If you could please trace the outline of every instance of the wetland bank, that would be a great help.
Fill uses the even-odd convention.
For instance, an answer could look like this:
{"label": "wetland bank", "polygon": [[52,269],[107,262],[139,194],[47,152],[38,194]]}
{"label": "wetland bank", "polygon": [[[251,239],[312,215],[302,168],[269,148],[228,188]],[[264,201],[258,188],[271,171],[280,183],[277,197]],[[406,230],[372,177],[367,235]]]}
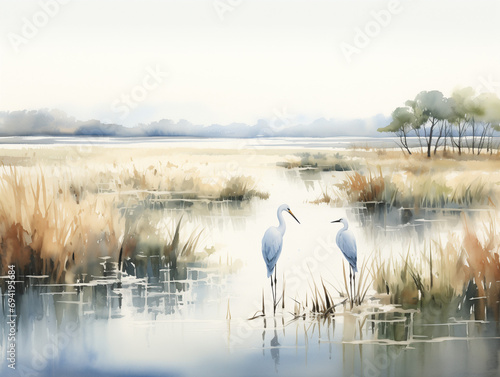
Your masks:
{"label": "wetland bank", "polygon": [[[431,160],[422,155],[405,156],[386,139],[250,139],[240,140],[138,139],[25,138],[14,143],[4,139],[0,147],[1,175],[0,215],[3,318],[8,316],[6,286],[9,265],[16,265],[17,371],[20,375],[54,376],[67,374],[83,376],[99,371],[100,375],[146,376],[247,375],[366,375],[370,376],[427,375],[499,375],[499,327],[500,269],[498,243],[500,155],[439,155]],[[261,253],[261,240],[266,228],[276,224],[276,207],[288,202],[302,224],[289,222],[278,269],[280,304],[273,317],[271,294]],[[351,309],[346,301],[343,258],[335,243],[336,230],[329,221],[346,216],[358,242],[359,291],[365,295],[362,304]],[[1,338],[6,340],[7,326],[1,326]],[[4,357],[0,369],[9,371]],[[4,356],[8,346],[3,342],[0,348]]]}

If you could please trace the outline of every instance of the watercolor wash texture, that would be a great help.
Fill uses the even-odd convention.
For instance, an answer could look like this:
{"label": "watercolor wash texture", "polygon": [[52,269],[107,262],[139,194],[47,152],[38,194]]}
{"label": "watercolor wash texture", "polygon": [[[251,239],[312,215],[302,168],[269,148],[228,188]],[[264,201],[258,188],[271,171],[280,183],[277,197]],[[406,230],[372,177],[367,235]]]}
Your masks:
{"label": "watercolor wash texture", "polygon": [[[3,144],[2,193],[0,197],[2,226],[2,340],[8,337],[9,266],[15,266],[16,372],[26,375],[170,375],[332,375],[418,375],[422,374],[463,375],[479,370],[492,375],[498,373],[500,266],[498,255],[498,154],[428,158],[415,147],[415,153],[405,157],[399,148],[370,147],[370,139],[358,145],[351,139],[309,139],[225,140],[155,139],[132,142],[101,141],[93,145],[76,139],[48,139],[30,145]],[[267,227],[277,225],[276,208],[286,201],[300,221],[299,225],[290,216],[277,269],[276,315],[260,243]],[[356,304],[351,307],[349,268],[334,239],[338,230],[331,221],[346,217],[357,242]],[[3,358],[2,370],[9,374],[9,361]],[[2,342],[2,354],[8,353],[8,342]],[[442,359],[450,361],[444,369]]]}

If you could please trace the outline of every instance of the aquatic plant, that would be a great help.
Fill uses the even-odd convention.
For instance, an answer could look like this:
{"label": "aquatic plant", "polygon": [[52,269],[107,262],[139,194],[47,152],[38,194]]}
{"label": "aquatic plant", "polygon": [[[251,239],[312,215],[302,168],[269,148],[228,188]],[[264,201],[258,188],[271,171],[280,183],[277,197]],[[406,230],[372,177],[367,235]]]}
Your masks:
{"label": "aquatic plant", "polygon": [[339,153],[331,154],[317,152],[319,153],[302,152],[287,157],[286,161],[278,162],[277,165],[288,169],[298,168],[305,169],[313,169],[323,171],[350,171],[359,168],[359,163],[347,159]]}
{"label": "aquatic plant", "polygon": [[171,163],[163,164],[159,161],[158,164],[138,168],[135,164],[119,166],[114,174],[99,177],[99,184],[105,184],[115,192],[125,192],[141,190],[147,191],[151,194],[157,194],[161,198],[223,200],[243,201],[256,197],[263,199],[267,199],[269,195],[257,189],[255,180],[252,176],[236,175],[229,175],[225,172],[218,173],[203,171],[198,167],[180,167]]}
{"label": "aquatic plant", "polygon": [[461,237],[451,234],[447,242],[443,244],[438,241],[431,242],[415,253],[409,247],[405,255],[383,259],[380,254],[375,256],[373,270],[374,287],[378,293],[384,293],[389,295],[391,303],[401,305],[412,308],[439,309],[444,316],[461,314],[466,317],[472,313],[476,319],[486,320],[487,309],[491,310],[496,321],[500,320],[500,269],[498,235],[493,222],[483,229],[484,240],[480,242],[480,237],[466,222],[464,233]]}
{"label": "aquatic plant", "polygon": [[90,261],[96,261],[99,256],[111,254],[117,249],[120,233],[120,219],[113,207],[112,199],[100,197],[90,197],[75,199],[69,190],[63,190],[60,184],[47,185],[44,171],[19,172],[16,168],[11,167],[1,170],[0,199],[0,233],[1,239],[0,268],[3,274],[9,264],[15,265],[21,275],[36,274],[49,275],[52,281],[64,281],[69,269],[73,266],[79,266]]}
{"label": "aquatic plant", "polygon": [[377,203],[399,208],[455,208],[459,207],[464,208],[493,205],[496,200],[497,194],[493,184],[476,178],[465,177],[461,180],[455,179],[455,184],[444,178],[437,178],[437,174],[427,173],[418,175],[408,174],[400,174],[384,175],[380,166],[377,174],[370,172],[366,175],[359,172],[348,173],[342,183],[337,185],[348,201],[352,203]]}
{"label": "aquatic plant", "polygon": [[[92,193],[82,190],[75,197],[74,179],[56,179],[52,177],[48,180],[48,171],[43,169],[18,169],[14,167],[4,167],[0,172],[0,274],[6,274],[9,265],[15,265],[19,276],[28,275],[47,275],[50,282],[73,282],[84,274],[102,275],[103,271],[103,258],[108,258],[115,263],[136,256],[137,247],[153,244],[145,241],[158,232],[158,228],[146,228],[145,213],[140,214],[135,222],[143,222],[141,226],[130,225],[130,215],[119,211],[117,204],[117,196]],[[195,254],[203,230],[194,229],[190,234],[181,234],[181,220],[164,230],[164,238],[157,254],[162,256],[165,264],[175,265],[180,261],[185,262],[194,261],[199,255]],[[104,266],[108,273],[111,266]]]}
{"label": "aquatic plant", "polygon": [[391,182],[389,178],[383,176],[380,166],[378,169],[378,175],[374,174],[370,171],[368,175],[364,175],[357,171],[352,173],[347,174],[345,180],[337,186],[342,190],[346,192],[349,201],[366,203],[371,202],[383,202],[392,205],[398,192],[397,187]]}
{"label": "aquatic plant", "polygon": [[324,203],[327,204],[333,203],[335,199],[328,192],[328,188],[325,188],[321,187],[321,191],[322,191],[321,195],[316,199],[312,201],[311,202],[311,203],[316,204]]}
{"label": "aquatic plant", "polygon": [[270,194],[258,191],[256,188],[255,182],[253,178],[248,176],[235,176],[237,177],[232,177],[224,183],[224,185],[220,192],[218,200],[235,200],[239,201],[251,199],[253,197],[257,197],[261,199],[268,199]]}

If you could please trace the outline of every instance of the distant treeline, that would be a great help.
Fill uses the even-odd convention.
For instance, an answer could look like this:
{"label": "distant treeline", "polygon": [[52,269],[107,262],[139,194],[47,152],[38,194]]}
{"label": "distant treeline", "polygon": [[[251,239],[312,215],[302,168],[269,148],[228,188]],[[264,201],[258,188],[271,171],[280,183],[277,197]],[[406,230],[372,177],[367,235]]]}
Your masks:
{"label": "distant treeline", "polygon": [[413,154],[409,145],[409,137],[417,137],[422,151],[426,149],[427,157],[431,157],[432,152],[436,154],[437,149],[442,146],[444,150],[451,149],[456,150],[460,155],[464,151],[478,155],[482,152],[493,153],[493,149],[499,148],[493,144],[495,134],[500,131],[500,100],[495,93],[486,93],[476,94],[472,88],[468,87],[454,91],[450,98],[446,97],[439,91],[422,91],[412,100],[405,101],[405,106],[396,108],[392,114],[392,121],[388,126],[378,129],[379,132],[392,132],[398,137],[401,148],[409,154]]}
{"label": "distant treeline", "polygon": [[141,124],[134,127],[125,127],[119,124],[104,123],[99,120],[93,120],[81,121],[67,115],[59,110],[39,109],[41,110],[0,112],[0,136],[66,136],[99,137],[125,137],[130,138],[165,137],[222,138],[290,137],[307,137],[370,136],[374,137],[381,136],[376,130],[389,122],[389,117],[378,115],[365,119],[330,119],[320,118],[311,122],[296,124],[287,119],[258,120],[255,124],[233,123],[226,125],[215,124],[207,125],[197,125],[185,120],[173,121],[168,119],[164,119],[146,124]]}

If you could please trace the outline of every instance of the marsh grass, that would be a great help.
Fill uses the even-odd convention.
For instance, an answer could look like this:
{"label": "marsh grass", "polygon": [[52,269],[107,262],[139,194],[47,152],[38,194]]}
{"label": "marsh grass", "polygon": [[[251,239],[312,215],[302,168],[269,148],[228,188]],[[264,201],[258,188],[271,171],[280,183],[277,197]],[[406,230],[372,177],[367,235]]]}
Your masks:
{"label": "marsh grass", "polygon": [[437,179],[430,174],[410,177],[407,184],[398,190],[400,194],[396,196],[396,205],[404,207],[427,208],[435,208],[458,207],[465,208],[477,206],[485,206],[493,204],[493,200],[496,196],[491,183],[478,179],[472,180],[464,178],[461,182],[454,185],[442,179]]}
{"label": "marsh grass", "polygon": [[63,281],[70,267],[80,265],[91,258],[97,260],[104,248],[111,251],[116,250],[118,243],[120,220],[113,211],[113,203],[107,198],[81,198],[76,202],[70,192],[61,189],[60,185],[47,185],[44,170],[35,171],[30,174],[19,172],[14,166],[1,170],[0,202],[1,270],[3,274],[9,264],[15,264],[21,274],[42,274],[50,276],[51,281]]}
{"label": "marsh grass", "polygon": [[[432,173],[427,173],[419,175],[409,174],[398,174],[384,175],[380,166],[376,174],[370,171],[367,175],[358,172],[348,173],[343,181],[337,185],[349,203],[382,204],[391,207],[402,208],[465,208],[487,206],[496,206],[497,196],[497,191],[493,182],[471,177],[465,174],[451,181]],[[323,201],[328,199],[324,196]]]}
{"label": "marsh grass", "polygon": [[[320,276],[321,285],[316,284],[315,276],[311,273],[311,281],[310,285],[311,299],[311,306],[310,310],[313,314],[325,316],[334,315],[336,307],[344,304],[349,301],[351,310],[356,305],[361,305],[365,300],[367,292],[373,284],[372,275],[370,267],[371,256],[365,258],[358,273],[357,272],[355,297],[351,297],[348,274],[346,271],[344,260],[342,263],[343,271],[343,288],[338,288],[337,286],[328,282],[325,283],[324,279]],[[334,297],[345,298],[340,302],[334,303]],[[308,300],[306,296],[306,301],[303,307],[308,307]],[[337,293],[332,294],[332,289]],[[342,282],[338,285],[342,287]],[[298,315],[296,310],[294,315]]]}
{"label": "marsh grass", "polygon": [[265,311],[265,301],[264,290],[262,290],[262,305],[261,310],[255,312],[255,314],[251,317],[247,319],[249,320],[253,320],[257,318],[264,317],[266,316]]}
{"label": "marsh grass", "polygon": [[257,197],[261,199],[267,199],[269,195],[265,192],[258,191],[254,177],[241,175],[228,176],[226,172],[216,173],[202,170],[196,167],[180,167],[171,163],[163,164],[159,161],[158,164],[137,168],[135,164],[131,166],[118,166],[107,176],[102,174],[97,182],[101,185],[106,184],[113,192],[134,191],[140,190],[151,192],[168,193],[177,199],[192,199],[225,200],[242,201]]}
{"label": "marsh grass", "polygon": [[335,306],[332,295],[326,288],[323,279],[321,279],[321,285],[319,289],[314,280],[313,281],[313,287],[311,287],[312,292],[311,299],[311,305],[312,303],[311,311],[314,313],[318,313],[323,315],[334,314],[335,310]]}
{"label": "marsh grass", "polygon": [[322,152],[314,153],[304,152],[302,153],[297,153],[292,156],[289,156],[286,161],[277,163],[277,165],[288,169],[300,168],[298,169],[313,169],[323,171],[350,171],[359,168],[359,164],[357,162],[348,160],[343,156],[338,153],[332,154],[320,153]]}
{"label": "marsh grass", "polygon": [[321,187],[321,191],[322,191],[321,195],[316,199],[312,201],[310,203],[317,204],[323,203],[328,204],[332,203],[336,200],[335,199],[332,195],[329,194],[328,189],[329,188],[325,188]]}
{"label": "marsh grass", "polygon": [[[115,195],[101,194],[86,190],[82,177],[76,179],[66,171],[61,171],[56,169],[3,167],[0,171],[0,249],[0,273],[5,274],[9,265],[15,265],[19,275],[48,275],[51,282],[73,282],[82,274],[95,275],[100,276],[103,272],[100,258],[107,257],[116,262],[135,257],[137,244],[142,245],[150,234],[142,234],[128,225],[124,214],[118,210],[119,198]],[[181,231],[181,222],[172,221],[171,227],[164,232],[164,239],[160,245],[158,254],[162,256],[165,263],[175,265],[178,261],[187,263],[199,259],[202,254],[196,252],[203,231],[195,229],[190,233]],[[148,247],[146,253],[153,253],[156,247]],[[151,234],[159,231],[155,228]]]}
{"label": "marsh grass", "polygon": [[203,262],[210,255],[205,251],[201,251],[199,245],[203,240],[204,230],[196,227],[189,229],[181,217],[177,219],[170,218],[164,219],[149,218],[139,227],[131,227],[135,240],[132,247],[127,247],[126,242],[122,245],[118,262],[119,272],[140,278],[160,279],[161,270],[168,272],[170,278],[176,280],[185,280],[188,265],[199,262]]}
{"label": "marsh grass", "polygon": [[318,168],[324,166],[325,158],[335,165],[335,158],[348,164],[349,169],[331,169],[340,171],[332,175],[341,181],[331,187],[321,188],[321,195],[309,202],[316,204],[325,203],[340,206],[349,203],[363,203],[370,207],[380,206],[384,207],[425,208],[461,208],[490,206],[498,206],[499,188],[497,183],[500,179],[499,170],[499,153],[489,156],[465,155],[461,156],[438,153],[438,158],[430,160],[424,155],[401,156],[400,152],[385,149],[379,150],[346,150],[342,156],[323,154],[310,154],[306,153],[288,157],[288,161],[280,166],[291,168]]}
{"label": "marsh grass", "polygon": [[[149,201],[153,202],[166,200],[170,198],[193,199],[202,198],[212,201],[242,201],[254,198],[267,199],[268,194],[257,189],[255,181],[252,177],[240,175],[230,176],[227,171],[216,175],[211,171],[188,166],[180,167],[169,162],[149,165],[132,162],[85,166],[72,169],[68,166],[56,166],[40,165],[24,167],[5,166],[0,169],[0,234],[1,240],[0,273],[5,274],[10,263],[16,265],[20,275],[49,275],[51,282],[72,282],[82,274],[98,275],[103,273],[99,258],[108,257],[120,263],[128,258],[133,258],[139,245],[146,255],[154,253],[161,256],[166,264],[188,263],[202,256],[196,252],[202,232],[194,229],[191,234],[181,230],[181,220],[163,231],[164,238],[155,244],[144,242],[159,230],[149,226],[150,234],[130,227],[129,218],[136,216],[128,213],[130,208],[138,208],[142,214]],[[147,222],[141,214],[137,221]]]}
{"label": "marsh grass", "polygon": [[192,230],[187,236],[181,237],[180,232],[181,231],[182,217],[181,217],[176,224],[172,222],[167,238],[166,242],[163,248],[163,256],[165,259],[166,264],[170,264],[175,266],[178,261],[183,262],[193,262],[197,259],[195,254],[201,237],[203,233],[203,229],[200,230],[196,229]]}
{"label": "marsh grass", "polygon": [[450,235],[449,239],[445,244],[435,241],[425,246],[419,251],[415,253],[409,248],[404,254],[397,258],[384,259],[378,254],[374,261],[373,273],[374,285],[377,292],[389,294],[391,303],[410,308],[433,309],[445,316],[461,314],[466,317],[473,313],[475,320],[485,320],[489,310],[498,322],[500,313],[500,266],[498,241],[499,237],[493,221],[488,226],[484,226],[482,233],[484,240],[480,240],[478,233],[473,231],[466,222],[463,236]]}
{"label": "marsh grass", "polygon": [[265,200],[269,198],[269,194],[257,190],[255,182],[252,177],[246,176],[238,176],[236,177],[232,177],[224,183],[224,185],[219,195],[218,200],[234,200],[239,201],[248,200],[254,197]]}
{"label": "marsh grass", "polygon": [[350,202],[372,203],[377,203],[382,202],[387,203],[392,206],[398,193],[398,189],[391,181],[388,177],[383,177],[382,170],[379,166],[377,174],[370,171],[368,175],[364,175],[357,171],[346,175],[346,177],[342,183],[337,186],[346,193],[347,197]]}
{"label": "marsh grass", "polygon": [[361,305],[364,301],[369,288],[372,286],[373,282],[371,276],[369,264],[372,258],[369,255],[363,262],[360,270],[356,280],[356,289],[354,293],[355,297],[350,297],[350,292],[344,260],[342,261],[344,286],[347,298],[351,302],[355,305]]}

